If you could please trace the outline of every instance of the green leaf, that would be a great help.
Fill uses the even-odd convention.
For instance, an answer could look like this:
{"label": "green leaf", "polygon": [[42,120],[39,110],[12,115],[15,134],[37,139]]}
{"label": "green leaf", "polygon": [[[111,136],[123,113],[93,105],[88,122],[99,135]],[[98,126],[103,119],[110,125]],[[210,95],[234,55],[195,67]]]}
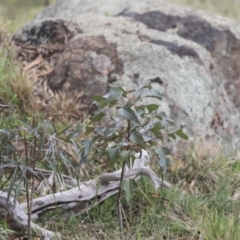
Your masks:
{"label": "green leaf", "polygon": [[132,142],[137,143],[143,146],[145,146],[145,145],[142,135],[136,130],[135,130],[130,133],[130,137],[129,138]]}
{"label": "green leaf", "polygon": [[16,165],[19,163],[15,161],[11,161],[11,162],[4,164],[0,164],[0,169],[2,169],[10,167],[16,164]]}
{"label": "green leaf", "polygon": [[99,121],[105,116],[107,115],[103,112],[101,111],[99,112],[94,116],[92,118],[90,122],[90,123],[94,122],[98,122]]}
{"label": "green leaf", "polygon": [[164,173],[166,173],[167,167],[166,161],[165,157],[162,157],[158,159],[158,165],[162,168]]}
{"label": "green leaf", "polygon": [[154,137],[151,133],[151,135],[144,133],[142,136],[145,143],[148,142],[149,142],[155,139],[155,135]]}
{"label": "green leaf", "polygon": [[68,132],[68,135],[66,139],[66,141],[69,141],[70,139],[75,137],[79,135],[80,132],[81,134],[84,130],[84,127],[81,125],[77,125],[76,130],[72,131],[71,130],[69,134]]}
{"label": "green leaf", "polygon": [[136,116],[139,117],[139,116],[143,118],[144,118],[145,112],[144,111],[144,107],[142,108],[137,108],[135,114],[136,112]]}
{"label": "green leaf", "polygon": [[166,163],[166,167],[170,167],[172,164],[170,159],[169,158],[165,158]]}
{"label": "green leaf", "polygon": [[137,101],[147,96],[148,96],[149,92],[149,90],[145,88],[143,88],[136,90],[134,93],[134,97],[135,101]]}
{"label": "green leaf", "polygon": [[159,133],[162,134],[160,132],[162,128],[162,125],[158,123],[157,123],[151,128],[149,128],[149,131],[153,133],[155,135],[159,135]]}
{"label": "green leaf", "polygon": [[120,152],[120,155],[124,160],[129,168],[131,167],[130,164],[130,160],[132,152],[130,151],[126,151],[124,150]]}
{"label": "green leaf", "polygon": [[105,137],[109,137],[113,135],[113,133],[115,133],[118,128],[120,124],[121,123],[117,123],[115,124],[114,124],[107,128],[105,130],[103,133]]}
{"label": "green leaf", "polygon": [[165,156],[170,154],[170,150],[168,148],[162,147],[161,147],[154,146],[150,148],[153,149],[157,155],[159,159],[158,161],[158,165],[162,167],[162,168],[165,173],[167,168],[167,164],[166,161],[167,163]]}
{"label": "green leaf", "polygon": [[145,106],[149,112],[151,114],[153,111],[158,110],[159,106],[160,105],[154,104],[150,104]]}
{"label": "green leaf", "polygon": [[96,129],[93,127],[86,127],[86,137],[88,135]]}
{"label": "green leaf", "polygon": [[115,100],[118,100],[119,99],[121,94],[117,94],[113,93],[114,94],[110,94],[107,98],[106,101],[109,103]]}
{"label": "green leaf", "polygon": [[169,158],[167,158],[163,157],[165,158],[160,158],[158,161],[158,165],[163,168],[164,173],[166,173],[166,169],[171,166],[171,162]]}
{"label": "green leaf", "polygon": [[150,88],[150,92],[149,97],[153,97],[158,99],[161,100],[165,97],[156,89],[152,88],[151,90]]}
{"label": "green leaf", "polygon": [[[82,141],[82,143],[84,146],[81,151],[80,156],[80,164],[81,164],[85,163],[88,155],[91,149],[93,143],[93,139],[91,138],[87,139],[86,139]],[[75,143],[76,152],[77,152],[78,146],[77,147]],[[73,141],[72,141],[73,143],[75,142]]]}
{"label": "green leaf", "polygon": [[129,93],[121,87],[117,87],[119,91],[120,91],[125,94]]}
{"label": "green leaf", "polygon": [[108,128],[103,132],[105,133],[103,133],[105,137],[111,137],[115,131],[115,129],[113,128]]}
{"label": "green leaf", "polygon": [[144,120],[143,125],[142,123],[142,127],[145,127],[146,126],[150,123],[151,119],[150,117],[146,117]]}
{"label": "green leaf", "polygon": [[8,192],[6,202],[10,201],[9,200],[14,187],[14,183],[16,182],[17,178],[17,174],[19,167],[19,165],[16,165],[13,175],[11,177],[11,182],[8,188]]}
{"label": "green leaf", "polygon": [[157,118],[161,120],[161,124],[164,128],[167,124],[172,124],[173,125],[175,123],[171,118],[167,116],[165,112],[161,111],[163,112],[160,112],[158,116],[156,116]]}
{"label": "green leaf", "polygon": [[109,102],[109,107],[112,107],[116,105],[117,104],[117,100],[116,99]]}
{"label": "green leaf", "polygon": [[126,91],[121,87],[111,87],[110,89],[110,93],[118,94],[118,93],[122,94],[120,93],[126,93]]}
{"label": "green leaf", "polygon": [[106,100],[101,100],[103,101],[99,102],[99,107],[102,108],[103,108],[108,105],[108,101]]}
{"label": "green leaf", "polygon": [[125,191],[125,196],[128,204],[129,204],[131,199],[133,195],[134,190],[138,187],[138,186],[134,179],[128,178],[126,179],[124,179],[121,184],[121,188]]}
{"label": "green leaf", "polygon": [[129,101],[122,107],[128,109],[132,107],[133,106],[133,102],[131,101]]}
{"label": "green leaf", "polygon": [[111,87],[109,92],[110,93],[106,95],[107,97],[107,101],[110,102],[114,100],[118,100],[123,93],[123,89],[121,88],[115,87]]}
{"label": "green leaf", "polygon": [[132,109],[128,107],[123,107],[125,108],[120,108],[118,111],[119,116],[123,117],[124,118],[128,119],[137,123],[139,123],[138,119],[137,118],[137,117]]}
{"label": "green leaf", "polygon": [[183,134],[183,130],[181,129],[177,130],[174,134],[175,134],[181,138],[185,140],[188,140],[188,136],[184,133]]}
{"label": "green leaf", "polygon": [[97,102],[99,103],[103,100],[106,100],[106,98],[102,96],[96,95],[92,98]]}
{"label": "green leaf", "polygon": [[19,166],[20,173],[21,171],[21,175],[26,183],[27,181],[28,183],[27,171],[27,167],[21,164]]}
{"label": "green leaf", "polygon": [[69,127],[64,128],[62,131],[61,131],[56,134],[56,137],[58,137],[62,134],[64,133],[69,129],[71,128]]}
{"label": "green leaf", "polygon": [[86,157],[89,153],[91,149],[92,144],[93,142],[91,138],[89,139],[84,140],[84,153]]}
{"label": "green leaf", "polygon": [[107,149],[107,154],[111,161],[113,161],[117,160],[117,159],[119,155],[119,147],[115,147],[113,148],[112,148],[108,150]]}
{"label": "green leaf", "polygon": [[161,150],[164,155],[169,155],[171,153],[169,149],[165,147],[161,147]]}
{"label": "green leaf", "polygon": [[92,139],[93,139],[93,142],[95,142],[102,139],[102,135],[98,134],[95,134]]}
{"label": "green leaf", "polygon": [[84,151],[82,151],[80,155],[80,161],[79,165],[81,165],[86,162],[87,156],[86,156]]}
{"label": "green leaf", "polygon": [[105,129],[106,128],[100,126],[95,128],[95,132],[99,134],[100,134],[101,132],[102,134]]}
{"label": "green leaf", "polygon": [[176,140],[176,137],[174,133],[170,133],[172,134],[168,134],[169,137],[175,140]]}

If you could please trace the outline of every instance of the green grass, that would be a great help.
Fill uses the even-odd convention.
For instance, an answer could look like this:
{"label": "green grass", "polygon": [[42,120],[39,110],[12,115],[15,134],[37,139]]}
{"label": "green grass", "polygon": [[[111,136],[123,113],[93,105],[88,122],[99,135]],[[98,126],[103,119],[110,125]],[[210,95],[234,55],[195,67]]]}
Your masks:
{"label": "green grass", "polygon": [[[199,239],[199,233],[206,239],[213,240],[238,240],[240,233],[239,215],[240,209],[240,199],[233,200],[232,196],[237,188],[240,184],[240,180],[237,165],[239,165],[238,159],[219,157],[213,158],[209,157],[205,159],[192,159],[190,155],[186,160],[186,166],[182,169],[169,173],[167,177],[170,182],[176,182],[171,189],[160,189],[156,196],[153,190],[148,179],[143,177],[139,185],[139,189],[135,192],[134,197],[130,205],[123,203],[126,219],[123,220],[124,224],[124,233],[125,239]],[[82,216],[75,217],[69,213],[59,220],[58,215],[50,214],[44,218],[44,222],[53,230],[62,232],[64,239],[103,239],[120,239],[120,235],[118,224],[116,197],[113,196],[102,204],[96,207]],[[180,172],[189,169],[185,176]],[[200,164],[202,168],[195,168],[196,164]],[[175,181],[175,178],[178,173],[179,181]],[[186,181],[186,175],[191,176]],[[215,173],[214,182],[212,172]],[[212,170],[206,171],[207,167]],[[199,176],[204,176],[204,178],[199,178]]]}
{"label": "green grass", "polygon": [[5,227],[7,226],[4,224],[6,226],[1,226],[0,224],[0,240],[4,240],[8,239],[9,235],[10,237],[11,235],[13,231],[12,231]]}
{"label": "green grass", "polygon": [[33,90],[33,85],[31,79],[27,78],[24,74],[21,69],[22,65],[20,62],[15,59],[14,54],[15,54],[14,49],[10,42],[10,38],[5,31],[0,29],[0,34],[4,39],[0,47],[0,104],[5,105],[5,107],[0,107],[1,114],[0,118],[2,119],[4,117],[3,115],[11,111],[12,114],[12,108],[16,108],[14,109],[19,111],[21,114],[29,110],[32,102],[31,101]]}
{"label": "green grass", "polygon": [[19,68],[15,65],[14,65],[12,57],[9,56],[9,52],[5,50],[5,46],[1,47],[0,48],[0,83],[1,87],[0,92],[0,99],[1,103],[8,104],[16,104],[18,105],[20,100],[19,99],[13,88],[13,83],[17,80],[16,78],[18,74],[17,71],[21,68]]}

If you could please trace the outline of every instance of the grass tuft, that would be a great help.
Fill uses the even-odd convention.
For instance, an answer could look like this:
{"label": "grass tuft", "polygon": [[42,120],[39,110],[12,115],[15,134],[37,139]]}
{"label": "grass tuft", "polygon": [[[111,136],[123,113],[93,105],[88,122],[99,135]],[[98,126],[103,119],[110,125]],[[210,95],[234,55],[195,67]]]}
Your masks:
{"label": "grass tuft", "polygon": [[1,85],[0,92],[0,104],[13,106],[17,108],[22,111],[26,111],[31,105],[31,100],[33,89],[33,85],[30,79],[27,78],[21,70],[21,63],[17,61],[14,57],[14,48],[12,45],[10,37],[4,30],[0,31],[0,37],[2,41],[0,45],[0,87]]}
{"label": "grass tuft", "polygon": [[[233,196],[240,184],[240,180],[237,166],[239,166],[239,159],[229,158],[220,155],[214,158],[210,156],[203,159],[193,158],[193,154],[186,157],[186,166],[169,173],[168,180],[174,183],[173,187],[169,190],[165,189],[161,189],[155,194],[148,179],[143,177],[134,195],[133,200],[129,205],[125,202],[123,205],[125,213],[124,222],[124,233],[125,239],[167,239],[192,240],[207,239],[216,240],[220,239],[225,240],[238,240],[240,233],[239,217],[240,207],[240,198],[233,199]],[[108,239],[119,239],[120,234],[117,222],[117,205],[116,197],[113,196],[94,209],[80,216],[74,217],[74,213],[69,215],[65,213],[65,219],[58,220],[49,216],[47,221],[54,225],[55,230],[60,229],[67,239]],[[195,156],[199,155],[195,152]]]}

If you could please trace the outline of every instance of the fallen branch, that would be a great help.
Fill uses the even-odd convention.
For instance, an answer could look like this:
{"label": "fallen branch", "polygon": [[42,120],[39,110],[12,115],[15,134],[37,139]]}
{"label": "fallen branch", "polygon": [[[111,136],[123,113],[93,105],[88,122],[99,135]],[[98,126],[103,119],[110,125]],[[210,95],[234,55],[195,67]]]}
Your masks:
{"label": "fallen branch", "polygon": [[[103,174],[97,178],[83,183],[79,183],[79,186],[66,191],[56,193],[36,198],[32,201],[32,205],[31,214],[37,215],[48,211],[54,209],[59,208],[75,210],[75,213],[77,209],[77,215],[89,210],[111,196],[115,194],[119,191],[120,185],[121,173],[122,169],[120,169],[112,173],[107,173]],[[150,178],[155,189],[156,190],[161,186],[168,188],[172,187],[169,183],[158,178],[154,172],[147,166],[145,166],[149,159],[149,155],[144,149],[140,157],[140,154],[136,154],[136,158],[132,167],[130,168],[126,167],[125,169],[123,178],[134,178],[137,182],[140,178],[140,175],[145,175]],[[27,204],[26,202],[16,206],[15,208],[11,207],[10,215],[14,215],[14,219],[19,222],[19,217],[22,219],[20,223],[26,226],[27,222],[27,215],[23,212],[27,210]],[[32,228],[40,230],[43,235],[51,238],[55,233],[50,232],[41,228],[32,222]],[[5,199],[5,206],[6,206],[6,193],[0,191],[0,198]],[[12,206],[13,199],[11,197],[10,201]],[[4,203],[3,199],[0,203],[0,205]]]}
{"label": "fallen branch", "polygon": [[[12,197],[11,196],[7,202],[7,198],[8,194],[5,192],[0,191],[0,206],[4,207],[4,208],[17,224],[23,228],[26,228],[28,225],[28,217],[20,206],[18,202],[17,200],[14,207],[14,198]],[[45,240],[50,240],[57,236],[57,237],[61,238],[61,236],[59,233],[55,233],[51,231],[42,228],[36,224],[31,221],[31,226],[36,232],[36,230],[41,234],[44,239]]]}

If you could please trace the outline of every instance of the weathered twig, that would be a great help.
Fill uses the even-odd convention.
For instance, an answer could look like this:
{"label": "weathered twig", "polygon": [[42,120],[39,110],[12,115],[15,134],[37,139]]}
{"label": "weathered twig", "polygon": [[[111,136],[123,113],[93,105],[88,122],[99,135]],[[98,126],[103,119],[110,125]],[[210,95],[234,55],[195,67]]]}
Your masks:
{"label": "weathered twig", "polygon": [[[148,176],[151,180],[155,190],[156,190],[161,186],[168,188],[172,187],[171,186],[169,183],[161,179],[159,179],[153,171],[147,167],[140,167],[137,169],[129,170],[125,173],[124,178],[128,178],[133,177],[139,175],[144,175]],[[99,177],[102,184],[107,184],[112,181],[116,181],[120,180],[121,177],[120,173],[119,173],[113,172],[115,173],[108,173],[104,174]]]}

